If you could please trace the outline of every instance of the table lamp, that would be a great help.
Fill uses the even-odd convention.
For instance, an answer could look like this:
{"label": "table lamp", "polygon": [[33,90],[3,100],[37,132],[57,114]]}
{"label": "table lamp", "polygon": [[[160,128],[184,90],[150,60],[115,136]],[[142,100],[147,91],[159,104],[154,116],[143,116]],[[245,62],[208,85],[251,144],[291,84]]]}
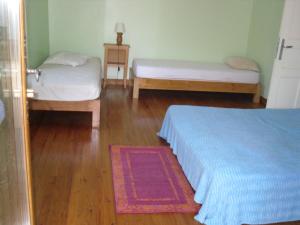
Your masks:
{"label": "table lamp", "polygon": [[115,31],[117,34],[117,45],[122,45],[123,38],[122,36],[124,32],[125,34],[125,24],[123,23],[116,23],[115,27]]}

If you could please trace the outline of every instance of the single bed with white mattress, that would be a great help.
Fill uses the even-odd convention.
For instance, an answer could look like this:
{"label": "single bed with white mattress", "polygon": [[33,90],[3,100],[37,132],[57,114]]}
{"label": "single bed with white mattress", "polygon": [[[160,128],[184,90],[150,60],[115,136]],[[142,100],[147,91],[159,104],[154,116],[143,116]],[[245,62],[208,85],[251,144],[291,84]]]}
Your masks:
{"label": "single bed with white mattress", "polygon": [[65,111],[71,111],[92,112],[92,127],[99,127],[100,119],[100,104],[101,82],[101,59],[94,57],[89,57],[75,53],[61,52],[49,57],[39,68],[41,70],[41,74],[38,80],[37,80],[35,75],[28,75],[27,80],[28,88],[34,90],[34,98],[30,100],[29,105],[31,110],[42,110]]}
{"label": "single bed with white mattress", "polygon": [[254,71],[240,70],[233,69],[226,64],[218,63],[205,63],[190,61],[164,60],[135,59],[133,63],[133,70],[136,75],[141,78],[164,79],[184,80],[199,81],[212,81],[227,82],[242,83],[257,84],[259,81],[259,73]]}
{"label": "single bed with white mattress", "polygon": [[99,58],[94,57],[87,60],[87,62],[83,65],[75,67],[66,65],[54,64],[42,64],[39,68],[42,72],[39,80],[37,81],[34,75],[28,75],[27,78],[28,88],[33,89],[35,94],[34,98],[39,100],[62,101],[81,101],[97,99],[100,95],[101,89],[101,62]]}
{"label": "single bed with white mattress", "polygon": [[[136,90],[138,92],[138,89],[160,89],[175,90],[208,91],[232,92],[241,93],[257,93],[260,77],[258,72],[246,70],[240,70],[234,69],[225,64],[219,63],[206,63],[191,61],[141,59],[134,59],[132,68],[136,79],[135,85],[137,85]],[[236,89],[230,85],[235,83]],[[138,98],[138,94],[136,92],[134,97]],[[204,84],[208,84],[204,88]],[[217,86],[219,85],[220,85],[220,90]],[[185,81],[185,83],[180,81]]]}

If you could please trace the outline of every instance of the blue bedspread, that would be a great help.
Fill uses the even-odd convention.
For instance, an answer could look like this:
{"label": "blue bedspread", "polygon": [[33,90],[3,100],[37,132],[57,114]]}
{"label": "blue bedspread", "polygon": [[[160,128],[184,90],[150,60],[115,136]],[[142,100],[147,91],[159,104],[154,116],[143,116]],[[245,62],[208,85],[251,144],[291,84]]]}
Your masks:
{"label": "blue bedspread", "polygon": [[193,188],[196,190],[195,201],[203,205],[195,219],[204,224],[213,225],[264,224],[285,221],[291,221],[300,220],[300,109],[290,110],[273,110],[259,109],[255,110],[235,109],[227,109],[190,106],[171,106],[167,112],[159,135],[169,142]]}

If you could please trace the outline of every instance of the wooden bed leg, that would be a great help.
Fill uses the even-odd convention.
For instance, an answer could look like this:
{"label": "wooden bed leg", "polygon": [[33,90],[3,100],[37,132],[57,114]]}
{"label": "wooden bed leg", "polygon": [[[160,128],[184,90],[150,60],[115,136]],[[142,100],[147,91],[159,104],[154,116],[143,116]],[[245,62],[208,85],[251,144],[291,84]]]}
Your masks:
{"label": "wooden bed leg", "polygon": [[138,99],[139,97],[139,83],[138,78],[134,78],[134,82],[133,93],[133,99]]}
{"label": "wooden bed leg", "polygon": [[256,92],[253,97],[253,102],[256,103],[260,103],[261,91],[261,87],[259,83],[257,86],[257,88]]}
{"label": "wooden bed leg", "polygon": [[95,128],[99,128],[100,122],[100,113],[97,111],[93,111],[92,114],[92,127]]}
{"label": "wooden bed leg", "polygon": [[93,110],[92,113],[92,127],[95,128],[99,128],[100,126],[100,101],[98,101],[96,105],[95,105]]}

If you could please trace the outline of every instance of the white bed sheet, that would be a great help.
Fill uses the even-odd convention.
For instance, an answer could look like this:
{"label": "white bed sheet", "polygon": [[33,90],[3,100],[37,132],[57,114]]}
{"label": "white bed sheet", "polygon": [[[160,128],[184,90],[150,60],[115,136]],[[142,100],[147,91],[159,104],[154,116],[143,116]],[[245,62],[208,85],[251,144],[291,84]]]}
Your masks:
{"label": "white bed sheet", "polygon": [[144,78],[156,79],[177,80],[205,81],[222,82],[255,84],[259,83],[259,73],[254,71],[240,70],[233,69],[225,64],[219,63],[205,63],[189,61],[167,60],[138,59],[133,59],[133,69],[134,73],[137,77]]}
{"label": "white bed sheet", "polygon": [[28,88],[33,89],[35,93],[35,99],[41,100],[62,101],[81,101],[97,99],[100,95],[101,89],[101,59],[94,57],[88,60],[87,63],[81,66],[74,67],[65,65],[51,64],[42,64],[39,68],[42,72],[39,81],[36,81],[35,76],[31,75],[27,76]]}

